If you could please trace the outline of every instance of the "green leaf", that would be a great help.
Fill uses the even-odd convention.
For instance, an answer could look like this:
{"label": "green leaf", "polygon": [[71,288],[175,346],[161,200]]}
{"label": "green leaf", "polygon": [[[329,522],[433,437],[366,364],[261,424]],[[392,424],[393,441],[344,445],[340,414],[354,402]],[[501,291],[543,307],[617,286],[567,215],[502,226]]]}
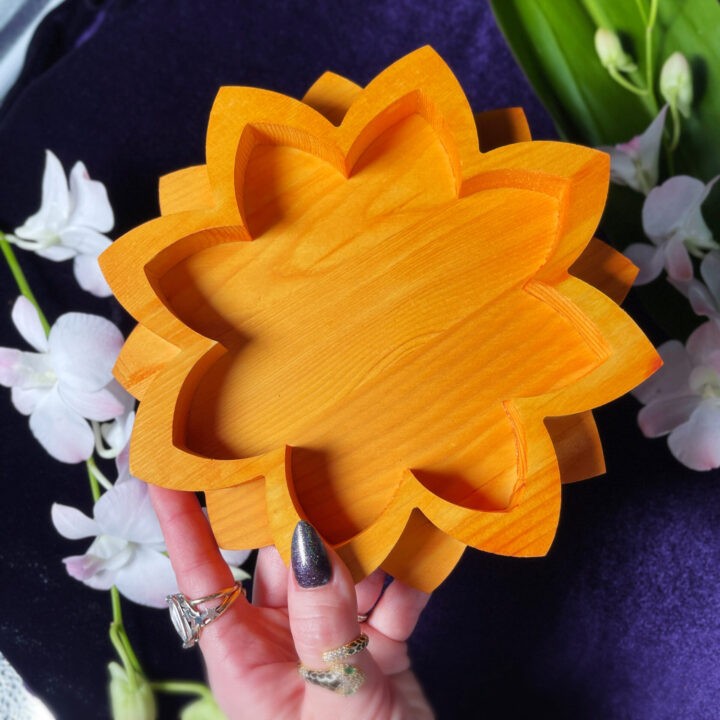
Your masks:
{"label": "green leaf", "polygon": [[538,95],[550,112],[562,137],[591,146],[614,144],[625,141],[644,130],[658,110],[657,81],[662,64],[675,51],[683,52],[692,64],[695,96],[692,117],[684,123],[679,147],[676,151],[674,173],[690,174],[707,181],[720,171],[720,137],[718,133],[720,114],[720,84],[717,75],[720,71],[720,4],[715,0],[660,0],[650,55],[653,94],[644,99],[632,94],[613,81],[596,56],[593,39],[596,29],[601,26],[616,31],[639,68],[629,78],[644,85],[647,69],[644,20],[649,10],[649,0],[490,0],[496,19],[518,61]]}
{"label": "green leaf", "polygon": [[[720,4],[717,0],[660,0],[650,48],[646,47],[646,23],[650,13],[650,0],[490,0],[496,19],[521,67],[554,120],[562,138],[590,146],[610,145],[625,141],[642,132],[657,113],[660,99],[658,84],[661,67],[670,54],[680,50],[688,59],[693,72],[694,98],[691,118],[683,121],[680,142],[671,162],[663,162],[661,180],[671,174],[689,174],[706,182],[720,172]],[[645,240],[641,223],[642,195],[629,189],[612,186],[601,226],[608,239],[620,248]],[[661,327],[683,339],[699,321],[687,304],[665,280],[638,289],[638,295]],[[599,61],[594,46],[594,33],[600,26],[615,32],[638,67],[627,79],[645,88],[650,77],[650,92],[642,98],[616,84]],[[703,207],[713,232],[720,230],[720,206],[717,195]]]}
{"label": "green leaf", "polygon": [[[562,137],[591,146],[620,142],[642,131],[653,115],[646,102],[614,83],[597,57],[594,46],[594,35],[598,26],[593,16],[616,20],[607,10],[618,4],[637,12],[635,5],[627,1],[602,3],[603,10],[600,14],[591,2],[592,12],[579,0],[492,0],[492,6],[499,25],[519,63],[539,96],[550,112]],[[623,39],[628,38],[628,49],[638,62],[639,72],[643,71],[643,60],[637,55],[635,38],[638,28],[633,26],[631,32],[619,33]]]}

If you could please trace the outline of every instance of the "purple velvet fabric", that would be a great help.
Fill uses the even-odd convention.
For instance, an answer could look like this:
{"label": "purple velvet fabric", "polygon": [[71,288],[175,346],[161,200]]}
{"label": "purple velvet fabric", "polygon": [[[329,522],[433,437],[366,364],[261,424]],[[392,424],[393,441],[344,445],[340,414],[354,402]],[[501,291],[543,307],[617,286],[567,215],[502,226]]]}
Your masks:
{"label": "purple velvet fabric", "polygon": [[[626,398],[597,413],[609,463],[606,477],[564,488],[562,517],[557,538],[547,558],[526,560],[496,557],[469,550],[449,580],[434,594],[411,642],[412,660],[440,719],[540,717],[615,720],[701,720],[719,716],[720,594],[720,474],[694,474],[675,464],[661,441],[646,442],[635,427],[635,402]],[[553,137],[552,125],[513,61],[483,0],[394,0],[238,3],[231,0],[119,0],[103,3],[68,0],[43,23],[18,87],[0,114],[0,228],[11,229],[37,208],[45,147],[54,150],[66,166],[82,158],[93,176],[106,182],[117,215],[116,234],[157,214],[156,178],[167,171],[202,162],[206,117],[218,86],[225,84],[255,85],[298,96],[324,70],[331,69],[364,84],[393,60],[422,44],[432,44],[451,65],[476,109],[524,105],[537,138]],[[62,718],[104,717],[106,665],[112,653],[107,637],[109,598],[66,577],[60,558],[83,551],[85,545],[60,539],[49,522],[50,504],[56,501],[90,509],[83,467],[62,467],[39,449],[3,391],[0,404],[0,468],[4,500],[0,554],[0,649]],[[201,671],[197,653],[182,651],[164,612],[125,605],[128,630],[151,677],[194,677]],[[113,302],[95,300],[77,289],[69,267],[22,256],[21,261],[51,320],[69,309],[100,312],[130,327]],[[0,268],[0,345],[19,346],[8,317],[15,292],[9,273]],[[172,717],[176,703],[162,704],[162,717]]]}

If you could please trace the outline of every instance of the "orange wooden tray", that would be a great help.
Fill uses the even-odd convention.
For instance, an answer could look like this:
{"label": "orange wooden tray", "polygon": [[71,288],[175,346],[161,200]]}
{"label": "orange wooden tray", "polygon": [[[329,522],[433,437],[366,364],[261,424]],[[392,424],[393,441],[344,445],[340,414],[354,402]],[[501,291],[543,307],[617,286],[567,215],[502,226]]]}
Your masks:
{"label": "orange wooden tray", "polygon": [[532,142],[519,109],[473,115],[455,76],[433,50],[424,47],[387,68],[365,88],[326,72],[301,101],[255,88],[225,87],[219,91],[209,121],[206,164],[175,172],[160,181],[161,216],[124,235],[101,257],[102,269],[119,300],[138,321],[117,363],[116,377],[141,401],[131,444],[131,471],[146,481],[181,490],[205,491],[211,523],[221,546],[241,548],[275,544],[287,561],[292,531],[299,517],[309,519],[339,551],[357,580],[379,567],[428,592],[446,577],[467,545],[497,553],[522,556],[544,554],[557,531],[561,483],[603,472],[601,448],[590,410],[632,389],[660,366],[655,350],[618,305],[635,276],[631,263],[592,237],[606,198],[610,162],[604,153],[564,143]]}

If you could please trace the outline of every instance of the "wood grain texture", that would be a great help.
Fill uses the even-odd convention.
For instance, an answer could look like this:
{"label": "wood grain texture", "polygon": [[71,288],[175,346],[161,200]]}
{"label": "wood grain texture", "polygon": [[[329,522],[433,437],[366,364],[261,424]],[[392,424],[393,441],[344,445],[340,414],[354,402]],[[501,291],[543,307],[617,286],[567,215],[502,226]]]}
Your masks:
{"label": "wood grain texture", "polygon": [[299,517],[309,519],[338,550],[357,579],[380,567],[429,592],[451,571],[466,545],[511,556],[546,553],[558,524],[561,478],[573,481],[602,471],[602,453],[590,410],[631,389],[659,366],[654,349],[616,303],[632,281],[632,266],[592,236],[604,205],[609,165],[603,153],[563,143],[532,142],[521,110],[498,111],[474,117],[453,74],[432,50],[424,47],[392,65],[365,88],[326,72],[300,101],[254,88],[222,88],[212,110],[207,137],[207,164],[170,174],[160,181],[161,216],[121,237],[100,259],[114,293],[139,322],[120,356],[116,376],[141,402],[131,444],[131,470],[143,480],[182,490],[205,490],[213,530],[224,547],[251,547],[274,543],[287,560],[292,531]]}

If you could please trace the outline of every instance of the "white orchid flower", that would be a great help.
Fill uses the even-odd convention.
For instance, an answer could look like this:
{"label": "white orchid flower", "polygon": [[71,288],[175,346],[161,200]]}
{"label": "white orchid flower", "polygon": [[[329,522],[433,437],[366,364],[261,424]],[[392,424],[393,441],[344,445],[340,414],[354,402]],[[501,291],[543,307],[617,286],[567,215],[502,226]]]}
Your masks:
{"label": "white orchid flower", "polygon": [[52,520],[59,533],[68,539],[95,538],[85,554],[64,559],[68,574],[92,588],[106,590],[115,585],[121,594],[136,603],[154,607],[166,607],[165,596],[177,592],[177,582],[168,557],[160,526],[152,506],[146,484],[129,476],[122,483],[116,484],[95,503],[92,519],[75,508],[55,503],[52,507]]}
{"label": "white orchid flower", "polygon": [[638,414],[638,422],[643,433],[648,437],[668,436],[668,445],[671,452],[682,463],[693,470],[707,470],[720,467],[720,328],[715,322],[707,322],[693,332],[685,346],[673,339],[658,348],[664,363],[662,368],[632,393],[646,406]]}
{"label": "white orchid flower", "polygon": [[126,393],[112,377],[112,368],[123,341],[122,333],[110,321],[98,316],[78,313],[63,314],[55,323],[46,337],[36,309],[28,299],[22,296],[16,300],[12,313],[12,319],[19,333],[37,352],[28,352],[0,346],[0,384],[11,388],[11,399],[17,410],[28,417],[32,433],[49,454],[61,462],[74,463],[88,459],[94,450],[94,434],[86,420],[108,421],[123,414],[126,403]]}
{"label": "white orchid flower", "polygon": [[677,289],[687,297],[695,313],[709,318],[720,325],[720,251],[712,250],[704,257],[700,265],[700,273],[702,281],[694,278],[688,283],[673,283]]}
{"label": "white orchid flower", "polygon": [[625,255],[640,268],[635,285],[645,284],[655,279],[664,267],[671,280],[680,283],[689,283],[693,277],[693,268],[690,254],[701,257],[709,250],[720,248],[702,217],[701,207],[718,178],[714,178],[707,185],[690,176],[674,176],[650,192],[644,203],[642,213],[643,229],[652,243],[635,243],[626,248]]}
{"label": "white orchid flower", "polygon": [[[92,519],[75,508],[55,503],[52,507],[52,520],[59,533],[69,539],[95,538],[85,554],[63,559],[69,574],[92,588],[106,590],[115,585],[122,594],[133,602],[153,607],[166,607],[166,596],[177,592],[177,582],[169,560],[160,526],[150,500],[147,484],[129,474],[125,453],[117,458],[119,480],[95,503]],[[236,580],[246,579],[250,576],[238,566],[246,561],[251,551],[221,551]]]}
{"label": "white orchid flower", "polygon": [[660,149],[668,106],[664,106],[656,117],[642,134],[633,137],[630,141],[613,146],[603,146],[598,149],[609,153],[611,160],[611,181],[617,184],[628,186],[646,195],[657,184],[659,172],[658,168]]}
{"label": "white orchid flower", "polygon": [[114,218],[105,187],[101,182],[91,179],[83,163],[78,161],[71,170],[69,184],[61,164],[57,157],[48,149],[42,184],[42,196],[40,209],[7,237],[20,248],[32,251],[44,258],[54,261],[74,260],[74,274],[79,284],[84,290],[101,297],[111,296],[111,291],[100,270],[97,258],[112,242],[105,234],[113,228]]}

